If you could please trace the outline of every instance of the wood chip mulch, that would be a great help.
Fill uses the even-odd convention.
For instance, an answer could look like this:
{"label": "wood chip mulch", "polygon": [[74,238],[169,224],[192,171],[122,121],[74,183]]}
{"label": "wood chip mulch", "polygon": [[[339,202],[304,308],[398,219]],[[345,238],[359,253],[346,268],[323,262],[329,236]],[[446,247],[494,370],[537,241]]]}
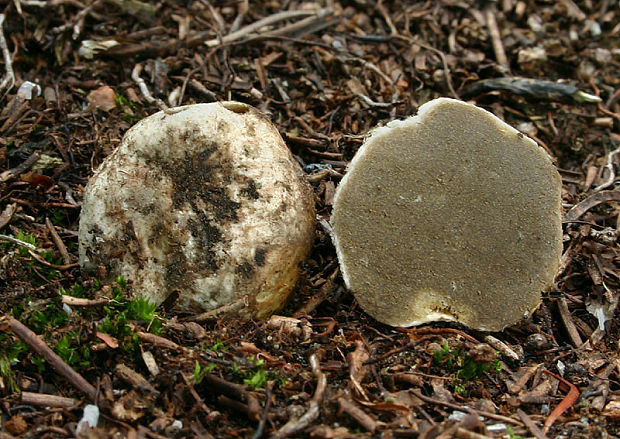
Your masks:
{"label": "wood chip mulch", "polygon": [[[620,279],[618,244],[620,194],[616,181],[620,136],[620,9],[609,0],[388,2],[379,0],[285,1],[212,0],[143,2],[138,0],[9,0],[0,3],[0,312],[0,438],[94,438],[452,438],[613,438],[620,433],[620,376],[618,298]],[[423,102],[442,96],[465,99],[487,109],[535,140],[551,154],[563,179],[565,250],[556,283],[533,316],[499,333],[485,334],[447,323],[399,330],[379,324],[364,314],[344,286],[327,229],[334,193],[348,162],[372,127],[412,115]],[[137,309],[127,300],[132,285],[123,281],[99,283],[96,276],[81,272],[77,263],[77,230],[83,189],[93,170],[115,149],[127,128],[161,108],[230,99],[246,102],[268,114],[303,167],[315,191],[319,219],[314,247],[292,302],[280,314],[265,322],[244,322],[196,316],[167,309]],[[97,427],[90,429],[81,419],[92,410],[99,412]]]}

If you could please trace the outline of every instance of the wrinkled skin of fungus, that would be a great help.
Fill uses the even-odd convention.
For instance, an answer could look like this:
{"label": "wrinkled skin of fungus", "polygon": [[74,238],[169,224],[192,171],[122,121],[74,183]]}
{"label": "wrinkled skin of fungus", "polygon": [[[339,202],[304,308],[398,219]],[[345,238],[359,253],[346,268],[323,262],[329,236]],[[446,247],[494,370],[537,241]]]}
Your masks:
{"label": "wrinkled skin of fungus", "polygon": [[332,220],[335,244],[345,282],[365,311],[380,322],[395,326],[410,326],[438,320],[455,321],[480,330],[496,331],[515,323],[540,305],[541,292],[552,287],[562,251],[561,212],[561,180],[547,153],[534,142],[487,111],[460,101],[442,98],[423,105],[416,116],[374,130],[355,156],[336,192]]}
{"label": "wrinkled skin of fungus", "polygon": [[314,236],[314,202],[312,190],[304,180],[303,173],[272,123],[253,107],[234,102],[190,105],[155,114],[139,122],[126,133],[121,144],[99,167],[85,189],[79,228],[79,257],[81,266],[87,270],[104,266],[110,278],[120,275],[132,280],[134,293],[161,304],[172,292],[179,292],[176,308],[198,311],[206,311],[241,302],[240,316],[264,318],[282,306],[298,279],[300,262],[308,255]]}

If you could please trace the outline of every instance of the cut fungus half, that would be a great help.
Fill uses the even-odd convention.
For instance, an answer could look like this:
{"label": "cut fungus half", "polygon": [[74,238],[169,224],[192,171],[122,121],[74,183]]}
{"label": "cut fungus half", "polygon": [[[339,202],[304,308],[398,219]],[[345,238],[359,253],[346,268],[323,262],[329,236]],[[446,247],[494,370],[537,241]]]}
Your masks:
{"label": "cut fungus half", "polygon": [[364,310],[378,321],[394,326],[411,326],[438,320],[455,321],[480,330],[501,330],[534,311],[540,303],[542,292],[552,287],[561,256],[561,180],[547,153],[533,141],[485,110],[457,100],[442,98],[423,104],[416,116],[373,130],[352,161],[336,192],[332,220],[334,239],[344,281]]}

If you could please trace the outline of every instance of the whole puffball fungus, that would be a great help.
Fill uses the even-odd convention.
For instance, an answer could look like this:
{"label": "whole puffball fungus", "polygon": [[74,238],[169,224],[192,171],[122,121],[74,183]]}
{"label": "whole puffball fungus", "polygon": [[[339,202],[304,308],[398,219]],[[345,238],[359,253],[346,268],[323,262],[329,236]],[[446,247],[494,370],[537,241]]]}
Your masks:
{"label": "whole puffball fungus", "polygon": [[190,105],[157,113],[140,121],[126,133],[119,147],[102,163],[85,188],[79,227],[79,262],[86,270],[104,266],[110,279],[119,274],[133,281],[133,292],[159,304],[174,292],[179,294],[176,308],[205,312],[230,305],[240,317],[265,318],[283,305],[298,279],[300,262],[308,255],[314,236],[314,195],[300,168],[272,123],[256,109],[237,101]]}
{"label": "whole puffball fungus", "polygon": [[561,180],[547,153],[534,142],[485,110],[457,100],[441,98],[422,105],[417,115],[374,130],[356,154],[335,194],[332,220],[334,240],[344,281],[364,310],[378,321],[395,326],[410,326],[438,320],[455,321],[479,330],[495,331],[517,322],[540,305],[541,292],[552,288],[562,252],[561,209]]}

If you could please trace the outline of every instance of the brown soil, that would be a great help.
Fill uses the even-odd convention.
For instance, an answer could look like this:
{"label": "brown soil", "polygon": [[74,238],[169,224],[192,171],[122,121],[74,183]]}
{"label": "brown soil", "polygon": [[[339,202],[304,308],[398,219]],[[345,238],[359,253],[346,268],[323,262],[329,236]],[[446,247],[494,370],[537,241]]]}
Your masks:
{"label": "brown soil", "polygon": [[[574,3],[570,1],[434,2],[329,1],[325,4],[287,2],[202,1],[143,3],[133,0],[62,0],[46,2],[1,1],[3,48],[0,125],[0,312],[0,438],[72,438],[86,404],[95,402],[101,413],[98,426],[83,437],[311,438],[386,437],[438,438],[539,437],[606,438],[618,435],[620,414],[619,320],[615,311],[620,280],[617,237],[620,195],[615,188],[616,151],[620,145],[620,12],[607,0]],[[537,141],[553,156],[562,176],[566,214],[562,269],[535,315],[489,338],[488,334],[440,323],[403,331],[379,324],[363,313],[345,289],[327,231],[334,191],[363,137],[373,126],[410,115],[423,103],[438,96],[461,97],[487,109]],[[304,168],[316,192],[318,222],[314,247],[292,302],[269,323],[199,318],[163,306],[153,320],[135,311],[120,293],[130,293],[131,285],[99,284],[96,275],[82,273],[77,265],[77,231],[82,191],[93,170],[113,151],[128,128],[160,107],[232,99],[248,103],[268,114]],[[89,59],[84,56],[85,40],[116,42]],[[59,292],[88,299],[82,304],[68,297],[73,313],[65,313]],[[576,90],[600,97],[600,102],[584,102]],[[267,17],[273,19],[269,27],[245,28]],[[608,318],[602,333],[595,311]],[[11,236],[35,245],[34,250],[10,240]],[[20,322],[40,336],[29,339]],[[30,97],[26,80],[39,86]],[[55,359],[46,354],[46,348],[61,354]],[[515,83],[514,76],[532,80]]]}

